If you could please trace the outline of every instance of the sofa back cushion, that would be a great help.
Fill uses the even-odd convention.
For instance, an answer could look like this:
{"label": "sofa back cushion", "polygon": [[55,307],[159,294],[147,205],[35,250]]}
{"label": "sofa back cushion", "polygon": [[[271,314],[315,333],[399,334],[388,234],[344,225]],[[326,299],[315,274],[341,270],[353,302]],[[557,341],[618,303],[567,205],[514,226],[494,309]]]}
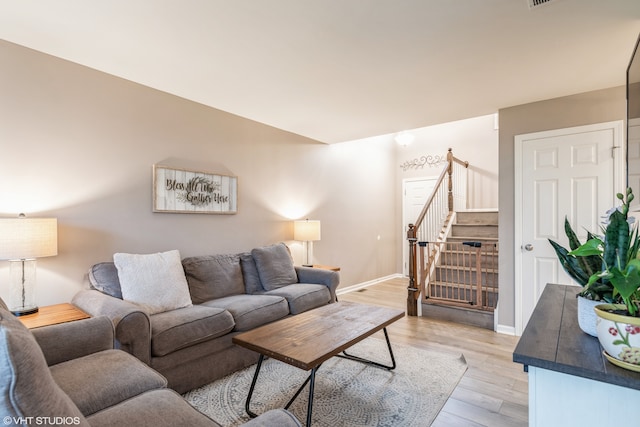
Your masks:
{"label": "sofa back cushion", "polygon": [[257,269],[256,264],[251,252],[240,253],[240,262],[245,288],[245,293],[250,294],[263,293],[264,289],[260,281],[260,277]]}
{"label": "sofa back cushion", "polygon": [[251,252],[255,262],[262,286],[265,290],[269,291],[298,282],[297,274],[295,270],[290,252],[287,246],[283,243],[253,249]]}
{"label": "sofa back cushion", "polygon": [[179,251],[173,250],[168,252],[149,254],[134,254],[118,253],[114,254],[114,262],[117,268],[123,299],[138,304],[147,314],[154,314],[185,307],[192,305],[187,282],[181,262]]}
{"label": "sofa back cushion", "polygon": [[88,276],[91,287],[103,293],[122,300],[122,294],[120,282],[118,276],[118,271],[114,262],[104,262],[93,265],[90,269]]}
{"label": "sofa back cushion", "polygon": [[182,263],[187,280],[192,300],[194,304],[200,304],[210,300],[233,295],[243,294],[245,289],[239,255],[210,255],[185,258]]}
{"label": "sofa back cushion", "polygon": [[[56,423],[55,417],[63,417],[67,420],[73,420],[73,425],[90,426],[80,411],[71,400],[60,388],[53,379],[42,352],[34,337],[26,327],[7,310],[0,309],[0,379],[0,413],[5,417],[48,417],[40,419],[42,425],[52,425]],[[4,424],[14,424],[10,422]]]}

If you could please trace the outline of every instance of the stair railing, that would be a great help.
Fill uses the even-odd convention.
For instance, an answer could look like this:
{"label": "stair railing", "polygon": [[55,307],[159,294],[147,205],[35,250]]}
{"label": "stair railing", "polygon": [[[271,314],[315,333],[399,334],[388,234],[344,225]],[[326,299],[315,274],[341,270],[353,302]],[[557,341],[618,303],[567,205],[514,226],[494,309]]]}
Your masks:
{"label": "stair railing", "polygon": [[[455,210],[465,209],[467,196],[467,171],[469,163],[456,158],[453,154],[450,147],[447,154],[447,163],[436,181],[433,191],[414,224],[409,224],[407,232],[407,239],[409,243],[409,279],[407,303],[407,315],[416,317],[418,313],[418,301],[420,294],[424,289],[424,285],[419,285],[417,263],[418,256],[416,248],[417,243],[442,240],[451,224]],[[424,270],[424,247],[420,247],[421,270]],[[438,253],[432,253],[430,257],[436,258]]]}

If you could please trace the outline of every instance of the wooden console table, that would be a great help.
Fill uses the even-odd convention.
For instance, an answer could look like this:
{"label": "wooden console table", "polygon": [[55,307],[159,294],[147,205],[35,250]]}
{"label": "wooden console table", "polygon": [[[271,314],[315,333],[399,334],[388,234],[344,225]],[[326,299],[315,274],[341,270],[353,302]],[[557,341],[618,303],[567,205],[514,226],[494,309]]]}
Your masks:
{"label": "wooden console table", "polygon": [[580,291],[580,287],[552,284],[547,284],[513,353],[513,362],[522,363],[528,372],[529,390],[529,427],[544,426],[600,426],[611,425],[612,420],[619,420],[628,408],[635,408],[640,400],[640,373],[618,367],[607,361],[603,354],[598,339],[583,332],[578,326],[576,294]]}

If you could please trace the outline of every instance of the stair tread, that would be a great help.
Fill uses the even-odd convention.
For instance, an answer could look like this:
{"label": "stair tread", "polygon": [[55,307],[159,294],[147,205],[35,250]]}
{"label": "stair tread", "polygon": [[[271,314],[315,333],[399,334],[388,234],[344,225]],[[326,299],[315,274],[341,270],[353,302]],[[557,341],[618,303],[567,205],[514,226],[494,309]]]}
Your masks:
{"label": "stair tread", "polygon": [[[482,289],[483,292],[488,292],[494,294],[498,294],[498,288],[496,287],[491,287],[483,286]],[[439,286],[436,284],[431,283],[428,285],[434,285]],[[431,296],[428,298],[436,298],[438,297]],[[476,290],[475,286],[473,289],[469,289],[474,291]]]}
{"label": "stair tread", "polygon": [[485,241],[496,242],[498,241],[498,237],[491,237],[465,236],[449,236],[447,240],[448,241]]}
{"label": "stair tread", "polygon": [[454,226],[465,227],[498,227],[498,224],[486,223],[456,223],[452,225]]}
{"label": "stair tread", "polygon": [[[454,249],[445,249],[441,250],[442,255],[443,254],[459,254],[472,255],[476,255],[476,251],[472,250],[476,248],[470,248],[466,250]],[[500,254],[496,251],[491,251],[489,252],[485,251],[481,251],[481,255],[487,255],[496,256],[496,257]]]}

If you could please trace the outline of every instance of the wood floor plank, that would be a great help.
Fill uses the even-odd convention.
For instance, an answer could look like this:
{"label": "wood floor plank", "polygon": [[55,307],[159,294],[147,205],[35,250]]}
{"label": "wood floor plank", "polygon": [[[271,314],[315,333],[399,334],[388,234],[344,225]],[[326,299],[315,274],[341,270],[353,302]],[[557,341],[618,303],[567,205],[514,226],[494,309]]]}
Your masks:
{"label": "wood floor plank", "polygon": [[[460,324],[421,317],[411,317],[407,316],[390,325],[388,329],[392,342],[407,344],[419,348],[434,350],[458,355],[462,353],[467,361],[468,369],[442,410],[432,425],[434,427],[519,427],[528,426],[528,387],[527,374],[523,371],[522,365],[512,362],[512,354],[519,338],[488,330]],[[340,300],[357,302],[394,308],[406,309],[407,287],[407,279],[392,279],[360,290],[339,295]]]}

